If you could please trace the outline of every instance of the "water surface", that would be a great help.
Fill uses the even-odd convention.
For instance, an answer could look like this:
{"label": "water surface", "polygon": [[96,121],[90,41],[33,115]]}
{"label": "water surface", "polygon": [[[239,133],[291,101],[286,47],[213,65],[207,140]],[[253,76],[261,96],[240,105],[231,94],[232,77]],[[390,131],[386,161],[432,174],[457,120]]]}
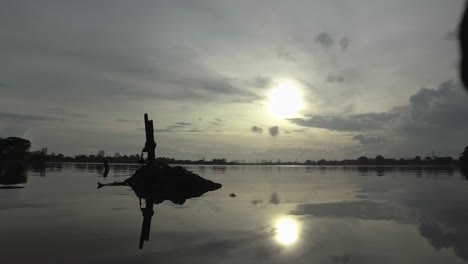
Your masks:
{"label": "water surface", "polygon": [[23,189],[0,189],[0,263],[265,263],[468,263],[468,185],[465,177],[456,168],[392,167],[316,167],[294,166],[191,166],[187,168],[206,178],[223,184],[223,188],[198,198],[188,200],[184,205],[175,205],[168,201],[155,207],[150,237],[143,250],[139,250],[138,246],[142,217],[137,198],[129,187],[112,187],[96,190],[96,181],[109,182],[124,180],[136,169],[136,165],[112,165],[108,179],[101,178],[103,167],[98,164],[48,164],[45,168],[28,170],[28,180]]}

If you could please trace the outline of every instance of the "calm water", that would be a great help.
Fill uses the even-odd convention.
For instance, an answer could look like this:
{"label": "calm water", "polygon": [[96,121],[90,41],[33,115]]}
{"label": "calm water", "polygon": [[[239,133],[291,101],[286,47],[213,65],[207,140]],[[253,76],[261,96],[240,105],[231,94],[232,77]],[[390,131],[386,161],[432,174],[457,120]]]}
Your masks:
{"label": "calm water", "polygon": [[[137,167],[126,165],[112,165],[108,179],[101,178],[102,166],[93,164],[48,164],[44,170],[29,170],[25,189],[0,189],[0,263],[227,263],[468,263],[468,185],[466,179],[457,169],[392,167],[369,168],[359,167],[332,167],[192,166],[188,168],[204,177],[223,184],[222,189],[188,201],[182,206],[166,202],[155,207],[150,238],[142,251],[138,249],[142,217],[137,198],[129,187],[110,187],[96,190],[96,181],[109,182],[124,180]],[[237,197],[229,197],[230,193],[236,193]]]}

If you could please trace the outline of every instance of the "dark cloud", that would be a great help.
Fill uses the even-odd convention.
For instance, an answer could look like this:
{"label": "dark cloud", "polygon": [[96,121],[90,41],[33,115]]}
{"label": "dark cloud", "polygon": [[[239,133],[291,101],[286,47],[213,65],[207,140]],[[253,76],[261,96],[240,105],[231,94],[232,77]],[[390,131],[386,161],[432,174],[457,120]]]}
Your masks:
{"label": "dark cloud", "polygon": [[339,75],[329,75],[326,80],[326,82],[331,83],[343,83],[344,81],[344,77],[343,77]]}
{"label": "dark cloud", "polygon": [[73,118],[82,118],[87,116],[87,115],[77,112],[73,111],[63,107],[57,107],[53,109],[52,112],[62,116]]}
{"label": "dark cloud", "polygon": [[114,120],[117,122],[130,123],[135,123],[142,122],[141,120],[131,119],[119,118]]}
{"label": "dark cloud", "polygon": [[407,140],[407,145],[417,149],[424,149],[424,146],[433,146],[436,144],[439,149],[444,149],[444,151],[455,154],[457,149],[460,149],[460,144],[467,144],[466,133],[468,130],[468,104],[468,97],[461,85],[452,81],[448,81],[441,84],[435,89],[422,88],[414,95],[410,99],[409,105],[400,110],[403,114],[396,129],[398,134]]}
{"label": "dark cloud", "polygon": [[174,123],[175,125],[184,126],[191,126],[192,124],[193,123],[185,122],[178,122]]}
{"label": "dark cloud", "polygon": [[348,48],[351,42],[352,41],[348,38],[346,37],[342,37],[344,38],[341,38],[340,42],[340,46],[342,51],[346,51]]}
{"label": "dark cloud", "polygon": [[266,76],[265,76],[260,75],[253,78],[252,83],[254,87],[262,88],[266,88],[270,87],[272,83],[272,79],[270,77]]}
{"label": "dark cloud", "polygon": [[308,118],[297,118],[287,119],[291,122],[300,126],[309,127],[322,128],[330,130],[341,131],[361,132],[368,131],[375,131],[382,130],[386,124],[394,119],[398,118],[399,114],[390,112],[384,112],[380,113],[368,113],[349,115],[338,116],[332,115],[328,116],[314,115],[309,115]]}
{"label": "dark cloud", "polygon": [[232,84],[230,79],[215,79],[213,80],[208,80],[202,81],[201,87],[210,93],[206,94],[211,100],[213,95],[214,95],[226,98],[231,102],[251,102],[262,99],[262,97],[256,94],[245,89],[240,88]]}
{"label": "dark cloud", "polygon": [[270,127],[268,130],[270,135],[274,137],[276,137],[279,133],[279,127],[277,126],[272,126],[274,127]]}
{"label": "dark cloud", "polygon": [[210,122],[212,125],[217,126],[221,126],[223,122],[223,120],[219,118],[216,118]]}
{"label": "dark cloud", "polygon": [[282,60],[291,62],[295,62],[296,61],[296,57],[294,56],[293,52],[284,49],[280,49],[279,51],[278,49],[277,56],[279,60]]}
{"label": "dark cloud", "polygon": [[263,133],[263,128],[256,126],[252,126],[251,129],[252,132],[257,133]]}
{"label": "dark cloud", "polygon": [[179,121],[181,122],[176,122],[170,125],[163,128],[157,129],[155,129],[155,132],[165,133],[169,132],[174,133],[187,132],[191,132],[191,133],[195,132],[199,133],[200,132],[204,132],[204,131],[200,129],[195,127],[193,123],[187,122]]}
{"label": "dark cloud", "polygon": [[328,48],[334,46],[335,44],[335,42],[331,35],[331,34],[323,32],[322,32],[315,37],[315,42],[319,44],[320,46],[324,48]]}
{"label": "dark cloud", "polygon": [[360,135],[356,135],[352,138],[358,141],[363,145],[374,144],[379,144],[384,143],[388,140],[383,136],[378,135],[374,135],[358,134]]}
{"label": "dark cloud", "polygon": [[9,121],[18,121],[39,122],[57,122],[64,121],[64,119],[50,116],[37,115],[23,114],[12,113],[4,112],[0,112],[0,120]]}

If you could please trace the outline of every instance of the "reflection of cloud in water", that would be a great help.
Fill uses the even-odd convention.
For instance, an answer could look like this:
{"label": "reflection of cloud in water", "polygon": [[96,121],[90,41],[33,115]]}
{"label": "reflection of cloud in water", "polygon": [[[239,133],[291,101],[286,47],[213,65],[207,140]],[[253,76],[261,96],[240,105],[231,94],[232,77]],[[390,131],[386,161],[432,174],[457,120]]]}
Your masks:
{"label": "reflection of cloud in water", "polygon": [[278,194],[275,192],[273,192],[270,197],[270,203],[273,204],[279,204],[280,202],[280,200]]}
{"label": "reflection of cloud in water", "polygon": [[402,209],[385,204],[368,201],[350,201],[348,202],[327,203],[321,204],[299,204],[295,211],[291,212],[291,214],[298,215],[311,215],[319,217],[329,217],[342,218],[346,217],[370,220],[397,220],[401,221],[412,218],[415,214]]}
{"label": "reflection of cloud in water", "polygon": [[453,230],[444,230],[440,225],[436,224],[422,224],[419,228],[420,234],[428,240],[431,245],[434,249],[439,250],[445,248],[452,248],[457,256],[466,261],[468,261],[468,228],[464,227],[461,229],[456,228]]}
{"label": "reflection of cloud in water", "polygon": [[250,202],[254,205],[262,204],[264,202],[261,200],[253,200]]}
{"label": "reflection of cloud in water", "polygon": [[468,202],[449,202],[441,200],[409,200],[397,205],[393,205],[368,201],[350,201],[333,203],[313,204],[299,204],[295,210],[290,213],[294,215],[309,215],[317,217],[344,218],[353,218],[367,220],[388,220],[408,224],[414,224],[419,226],[419,231],[421,236],[427,239],[430,244],[436,251],[445,248],[452,248],[456,255],[461,259],[468,261]]}

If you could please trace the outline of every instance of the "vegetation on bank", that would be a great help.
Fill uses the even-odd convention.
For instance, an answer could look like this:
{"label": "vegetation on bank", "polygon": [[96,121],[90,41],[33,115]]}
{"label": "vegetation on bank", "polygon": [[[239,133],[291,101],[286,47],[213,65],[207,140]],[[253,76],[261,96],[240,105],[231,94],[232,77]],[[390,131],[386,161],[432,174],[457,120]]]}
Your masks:
{"label": "vegetation on bank", "polygon": [[[189,164],[212,165],[236,165],[240,164],[249,165],[459,165],[468,166],[468,145],[461,154],[459,159],[454,159],[451,157],[423,157],[417,156],[413,158],[402,158],[398,159],[390,158],[385,158],[381,155],[371,158],[362,156],[356,159],[332,160],[321,159],[316,161],[314,160],[307,160],[304,162],[274,161],[246,162],[234,161],[228,161],[224,158],[208,160],[203,159],[199,160],[180,160],[172,158],[160,157],[155,160],[169,164]],[[15,160],[32,163],[49,162],[74,162],[101,163],[105,160],[109,163],[137,163],[141,162],[140,155],[136,154],[132,155],[117,155],[113,156],[93,155],[86,155],[80,154],[73,157],[53,153],[47,154],[42,151],[29,151],[31,145],[30,141],[15,137],[0,138],[0,162]]]}

